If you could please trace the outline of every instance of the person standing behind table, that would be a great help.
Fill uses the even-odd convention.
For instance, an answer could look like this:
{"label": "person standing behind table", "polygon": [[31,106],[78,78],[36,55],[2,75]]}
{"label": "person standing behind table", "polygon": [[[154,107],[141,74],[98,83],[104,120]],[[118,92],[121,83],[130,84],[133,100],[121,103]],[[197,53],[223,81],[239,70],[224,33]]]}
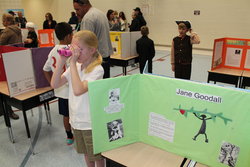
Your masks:
{"label": "person standing behind table", "polygon": [[[175,78],[178,78],[190,80],[191,76],[192,60],[192,45],[195,44],[199,44],[200,40],[198,35],[192,31],[190,22],[186,21],[179,21],[175,22],[178,24],[179,35],[173,39],[172,43],[171,54],[171,60],[172,70],[175,74]],[[190,36],[186,34],[188,31],[192,34]]]}
{"label": "person standing behind table", "polygon": [[138,7],[133,10],[135,11],[138,21],[139,19],[140,29],[142,26],[146,26],[147,24],[147,23],[144,18],[143,13],[142,13],[140,8]]}
{"label": "person standing behind table", "polygon": [[81,30],[89,30],[93,32],[94,32],[98,39],[98,50],[102,56],[103,57],[103,61],[102,65],[104,69],[104,78],[109,78],[110,76],[110,57],[113,53],[113,48],[111,44],[109,28],[109,24],[107,19],[104,13],[101,11],[93,7],[92,6],[89,0],[73,0],[73,5],[78,17],[82,19],[81,22]]}
{"label": "person standing behind table", "polygon": [[121,25],[121,29],[119,30],[123,31],[127,31],[128,27],[128,25],[124,12],[120,12],[119,14],[119,18]]}
{"label": "person standing behind table", "polygon": [[[6,45],[18,43],[21,43],[22,41],[21,29],[16,25],[15,24],[14,17],[12,15],[8,14],[3,14],[2,19],[3,25],[5,28],[5,29],[1,31],[0,36],[0,45]],[[9,117],[16,120],[17,119],[19,119],[19,116],[13,112],[13,111],[10,105],[6,104],[6,109],[9,114]]]}
{"label": "person standing behind table", "polygon": [[71,17],[68,22],[68,24],[76,24],[77,26],[78,22],[78,17],[77,17],[75,12],[71,12]]}
{"label": "person standing behind table", "polygon": [[140,69],[140,73],[143,73],[144,68],[147,61],[148,61],[148,72],[151,73],[152,73],[152,59],[154,58],[155,54],[155,49],[153,40],[152,40],[148,37],[149,31],[148,27],[144,26],[141,27],[141,31],[142,37],[138,40],[136,42],[136,48],[137,52],[139,55],[139,61]]}
{"label": "person standing behind table", "polygon": [[23,42],[25,43],[24,47],[30,48],[34,48],[38,47],[38,39],[37,35],[35,31],[35,24],[33,22],[28,22],[26,25],[27,30],[28,28],[28,34],[27,39]]}
{"label": "person standing behind table", "polygon": [[55,27],[57,23],[54,19],[53,21],[53,17],[51,13],[46,13],[45,18],[46,19],[43,24],[43,29],[55,29]]}
{"label": "person standing behind table", "polygon": [[107,14],[107,18],[109,22],[110,31],[120,31],[120,26],[121,28],[119,20],[115,18],[114,13],[114,11],[110,9],[111,10],[108,10]]}
{"label": "person standing behind table", "polygon": [[[52,75],[51,71],[54,72],[56,68],[58,60],[59,62],[60,56],[58,52],[58,50],[63,48],[70,44],[71,44],[73,33],[72,27],[67,23],[63,22],[62,23],[58,23],[55,28],[56,37],[58,38],[60,43],[54,47],[51,51],[48,56],[48,58],[43,68],[43,69],[45,76],[49,83],[51,82]],[[66,141],[67,145],[72,145],[74,141],[73,135],[71,130],[71,126],[69,122],[69,107],[68,105],[69,89],[68,85],[66,85],[54,90],[55,92],[55,96],[58,97],[58,102],[59,114],[63,116],[63,121],[64,127],[67,137]],[[65,70],[69,67],[69,63],[66,63],[64,67],[64,71]]]}
{"label": "person standing behind table", "polygon": [[16,23],[18,24],[20,28],[26,28],[26,25],[27,21],[25,17],[23,17],[23,13],[20,11],[18,11],[17,15],[18,13],[18,17],[15,18]]}
{"label": "person standing behind table", "polygon": [[132,19],[133,19],[131,23],[131,25],[129,25],[130,32],[135,31],[140,31],[141,26],[140,28],[140,22],[138,18],[137,17],[135,12],[133,12],[132,15]]}

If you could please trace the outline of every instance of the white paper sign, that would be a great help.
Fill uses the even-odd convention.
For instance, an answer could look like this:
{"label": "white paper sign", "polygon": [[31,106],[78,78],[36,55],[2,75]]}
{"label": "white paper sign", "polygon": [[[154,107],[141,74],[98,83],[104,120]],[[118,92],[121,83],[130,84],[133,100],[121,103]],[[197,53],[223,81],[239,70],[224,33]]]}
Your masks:
{"label": "white paper sign", "polygon": [[236,67],[240,67],[241,63],[241,61],[243,49],[237,48],[227,48],[226,56],[226,60],[225,65],[230,66]]}
{"label": "white paper sign", "polygon": [[14,52],[4,53],[2,54],[8,85],[10,96],[15,96],[24,93],[28,91],[35,90],[35,81],[33,69],[33,65],[31,55],[31,51],[32,50],[28,49],[27,50],[23,50]]}
{"label": "white paper sign", "polygon": [[163,139],[164,140],[171,142],[173,142],[174,138],[175,128],[175,122],[170,120],[168,120],[162,115],[155,113],[151,112],[149,115],[148,134],[150,136],[155,136]]}
{"label": "white paper sign", "polygon": [[41,33],[40,36],[40,43],[43,44],[48,44],[49,42],[49,35],[46,33]]}
{"label": "white paper sign", "polygon": [[250,69],[250,50],[248,49],[247,51],[245,64],[245,68],[246,68]]}

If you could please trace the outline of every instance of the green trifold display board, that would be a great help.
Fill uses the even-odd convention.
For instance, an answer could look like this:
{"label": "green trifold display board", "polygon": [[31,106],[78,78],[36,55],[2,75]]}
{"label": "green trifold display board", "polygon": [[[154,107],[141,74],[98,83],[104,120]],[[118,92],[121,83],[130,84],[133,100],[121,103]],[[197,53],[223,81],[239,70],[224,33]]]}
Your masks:
{"label": "green trifold display board", "polygon": [[92,121],[94,149],[94,153],[99,153],[136,142],[142,142],[162,149],[213,167],[233,166],[242,167],[250,166],[250,97],[250,93],[245,91],[231,88],[227,88],[206,84],[151,75],[134,75],[130,76],[101,80],[89,83],[90,106]]}

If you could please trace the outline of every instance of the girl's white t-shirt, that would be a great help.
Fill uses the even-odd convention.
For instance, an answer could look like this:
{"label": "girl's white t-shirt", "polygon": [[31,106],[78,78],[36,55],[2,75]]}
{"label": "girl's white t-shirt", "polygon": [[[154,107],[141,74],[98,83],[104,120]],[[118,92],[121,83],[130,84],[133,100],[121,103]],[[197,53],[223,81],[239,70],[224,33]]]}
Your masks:
{"label": "girl's white t-shirt", "polygon": [[[91,124],[90,110],[89,105],[89,101],[88,92],[85,93],[79,96],[75,96],[73,90],[72,86],[70,68],[69,68],[63,73],[63,77],[64,75],[68,81],[69,87],[69,111],[70,123],[73,128],[79,130],[88,130],[92,129]],[[81,81],[85,80],[89,82],[101,79],[103,78],[104,71],[102,66],[100,65],[95,67],[93,71],[89,73],[85,74],[84,70],[81,70],[81,64],[77,63],[77,70]]]}

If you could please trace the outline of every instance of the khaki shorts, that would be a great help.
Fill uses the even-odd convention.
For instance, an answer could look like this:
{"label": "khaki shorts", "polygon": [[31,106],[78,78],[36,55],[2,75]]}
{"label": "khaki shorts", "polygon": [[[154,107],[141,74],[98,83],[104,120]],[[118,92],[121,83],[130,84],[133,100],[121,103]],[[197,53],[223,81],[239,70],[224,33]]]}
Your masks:
{"label": "khaki shorts", "polygon": [[104,158],[99,154],[94,155],[93,152],[93,147],[92,134],[92,130],[79,130],[73,129],[75,142],[75,146],[77,153],[82,154],[83,154],[87,155],[90,161],[94,161],[101,160]]}

